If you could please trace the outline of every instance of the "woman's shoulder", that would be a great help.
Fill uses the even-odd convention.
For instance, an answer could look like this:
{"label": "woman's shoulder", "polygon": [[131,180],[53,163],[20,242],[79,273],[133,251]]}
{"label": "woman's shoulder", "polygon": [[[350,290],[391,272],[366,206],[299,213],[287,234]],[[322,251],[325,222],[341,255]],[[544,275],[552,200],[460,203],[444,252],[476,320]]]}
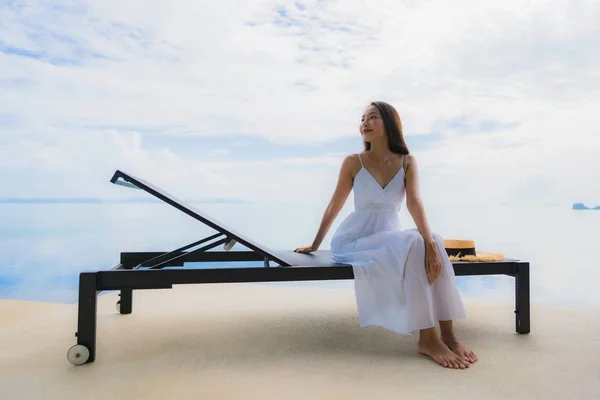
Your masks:
{"label": "woman's shoulder", "polygon": [[344,156],[343,160],[343,164],[350,165],[357,165],[355,164],[361,165],[360,157],[362,157],[360,153],[352,153]]}
{"label": "woman's shoulder", "polygon": [[414,155],[410,154],[405,154],[403,160],[403,168],[406,174],[408,174],[411,169],[415,169],[416,170],[418,169],[417,160]]}
{"label": "woman's shoulder", "polygon": [[349,173],[353,178],[358,172],[362,168],[362,163],[360,159],[360,153],[352,153],[344,156],[342,163],[342,169]]}

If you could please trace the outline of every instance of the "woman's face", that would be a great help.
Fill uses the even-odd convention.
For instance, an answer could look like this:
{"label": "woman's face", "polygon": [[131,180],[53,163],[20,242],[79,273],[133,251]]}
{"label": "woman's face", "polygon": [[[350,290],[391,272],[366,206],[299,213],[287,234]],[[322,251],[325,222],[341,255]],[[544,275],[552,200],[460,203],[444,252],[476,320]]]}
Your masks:
{"label": "woman's face", "polygon": [[385,129],[384,125],[383,120],[377,107],[371,105],[366,108],[361,118],[360,131],[364,141],[367,142],[371,142],[375,139],[385,137]]}

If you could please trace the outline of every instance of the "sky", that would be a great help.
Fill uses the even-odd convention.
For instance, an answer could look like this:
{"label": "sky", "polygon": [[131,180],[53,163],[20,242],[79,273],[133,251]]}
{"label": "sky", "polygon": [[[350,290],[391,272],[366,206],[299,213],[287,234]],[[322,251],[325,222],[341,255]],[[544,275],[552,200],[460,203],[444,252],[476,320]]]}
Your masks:
{"label": "sky", "polygon": [[183,199],[300,203],[304,201],[325,205],[332,194],[343,156],[362,150],[358,127],[362,111],[373,100],[392,103],[400,113],[407,143],[420,166],[421,191],[426,204],[490,204],[571,205],[574,201],[600,205],[600,81],[600,1],[547,0],[543,1],[488,0],[484,1],[400,0],[233,1],[99,0],[5,0],[0,3],[0,183],[0,198],[84,198],[117,199],[141,195],[108,182],[116,168],[136,175]]}

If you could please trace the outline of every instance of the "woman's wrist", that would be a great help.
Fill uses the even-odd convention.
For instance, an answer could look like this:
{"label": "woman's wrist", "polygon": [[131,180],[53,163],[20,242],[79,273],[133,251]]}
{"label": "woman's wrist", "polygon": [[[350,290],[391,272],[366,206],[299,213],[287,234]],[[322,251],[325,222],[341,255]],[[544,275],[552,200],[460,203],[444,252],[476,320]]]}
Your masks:
{"label": "woman's wrist", "polygon": [[436,243],[436,242],[432,234],[423,234],[422,236],[426,244],[427,244],[431,245]]}

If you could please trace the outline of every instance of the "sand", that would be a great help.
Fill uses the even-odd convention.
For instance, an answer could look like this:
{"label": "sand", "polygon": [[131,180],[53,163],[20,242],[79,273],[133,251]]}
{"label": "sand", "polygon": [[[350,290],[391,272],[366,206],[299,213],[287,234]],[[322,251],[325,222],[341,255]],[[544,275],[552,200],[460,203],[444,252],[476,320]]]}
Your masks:
{"label": "sand", "polygon": [[378,327],[359,328],[353,294],[347,290],[246,284],[176,286],[171,290],[134,291],[133,315],[119,315],[115,309],[116,293],[99,296],[97,357],[96,362],[76,367],[67,362],[66,352],[76,341],[76,305],[53,304],[0,300],[0,391],[2,399],[166,399],[170,396],[182,399],[479,399],[600,399],[600,309],[532,305],[532,332],[528,336],[514,333],[513,302],[489,302],[465,299],[469,318],[456,324],[457,333],[477,354],[480,361],[467,370],[445,369],[415,352],[416,338],[399,336]]}

